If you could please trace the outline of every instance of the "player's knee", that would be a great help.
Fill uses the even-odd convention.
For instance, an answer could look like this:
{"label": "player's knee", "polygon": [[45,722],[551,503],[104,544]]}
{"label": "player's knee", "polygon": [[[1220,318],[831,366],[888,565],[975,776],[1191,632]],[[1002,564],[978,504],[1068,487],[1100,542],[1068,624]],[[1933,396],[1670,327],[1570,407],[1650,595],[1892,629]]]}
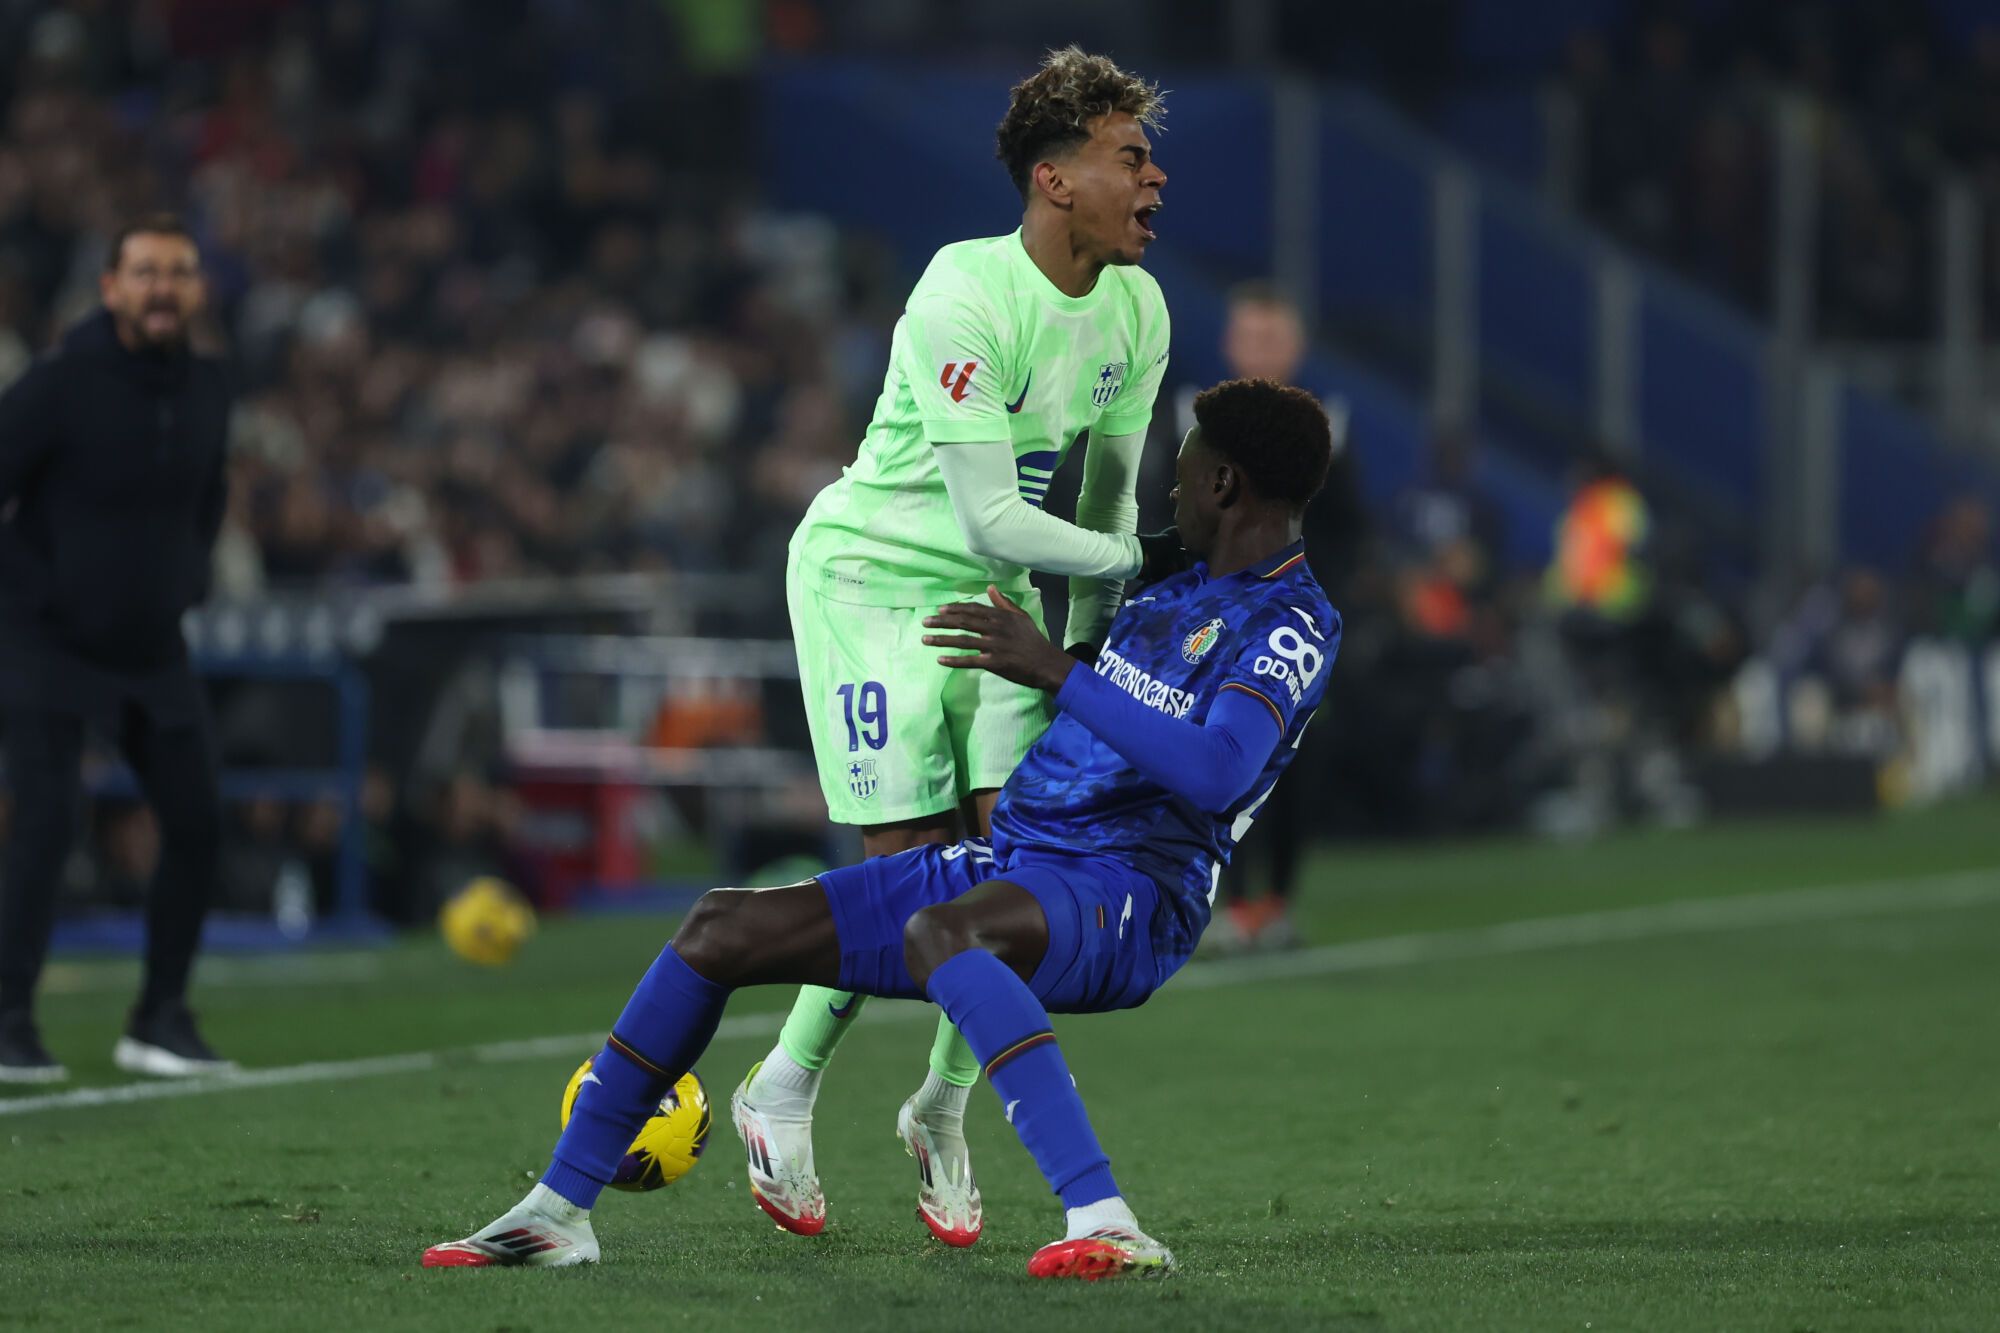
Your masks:
{"label": "player's knee", "polygon": [[684,918],[671,943],[674,950],[689,967],[708,980],[721,984],[730,984],[750,942],[747,924],[743,919],[743,908],[751,896],[748,891],[736,889],[715,889],[704,894]]}
{"label": "player's knee", "polygon": [[975,948],[989,952],[1018,973],[1032,969],[1032,960],[1028,960],[1023,945],[1003,923],[957,902],[921,908],[906,923],[903,935],[905,963],[918,987],[926,987],[931,972],[953,957]]}
{"label": "player's knee", "polygon": [[961,913],[953,910],[948,903],[922,908],[911,916],[905,924],[903,935],[905,961],[913,980],[921,987],[926,986],[931,973],[949,958],[976,946],[976,929]]}

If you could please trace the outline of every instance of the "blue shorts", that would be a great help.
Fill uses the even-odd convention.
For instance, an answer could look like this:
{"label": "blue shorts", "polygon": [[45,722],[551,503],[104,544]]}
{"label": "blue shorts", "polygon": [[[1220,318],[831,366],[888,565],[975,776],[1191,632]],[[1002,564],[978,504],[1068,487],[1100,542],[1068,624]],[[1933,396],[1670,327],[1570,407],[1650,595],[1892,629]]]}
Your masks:
{"label": "blue shorts", "polygon": [[1029,986],[1050,1012],[1087,1013],[1134,1007],[1144,1002],[1164,978],[1156,964],[1152,936],[1161,894],[1153,880],[1119,862],[1099,857],[1018,855],[1000,863],[981,839],[952,845],[928,845],[819,875],[835,920],[841,954],[839,988],[876,996],[927,999],[909,973],[904,956],[904,926],[920,909],[956,899],[980,883],[998,880],[1018,885],[1037,899],[1047,919],[1049,947]]}

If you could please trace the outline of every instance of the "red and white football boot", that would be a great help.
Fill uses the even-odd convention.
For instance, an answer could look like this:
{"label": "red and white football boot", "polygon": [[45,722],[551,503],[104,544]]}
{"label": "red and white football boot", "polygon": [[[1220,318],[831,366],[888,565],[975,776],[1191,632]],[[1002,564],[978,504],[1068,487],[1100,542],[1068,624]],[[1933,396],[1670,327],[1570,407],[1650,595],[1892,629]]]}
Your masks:
{"label": "red and white football boot", "polygon": [[1081,1238],[1066,1239],[1043,1246],[1029,1259],[1027,1273],[1034,1278],[1066,1278],[1095,1281],[1113,1278],[1163,1277],[1174,1269],[1174,1257],[1164,1245],[1135,1230],[1122,1227],[1102,1227]]}
{"label": "red and white football boot", "polygon": [[770,1114],[751,1100],[749,1090],[762,1064],[761,1060],[746,1076],[731,1098],[732,1119],[746,1150],[750,1188],[754,1202],[783,1230],[802,1236],[818,1235],[826,1225],[826,1202],[815,1171],[810,1116],[800,1119]]}
{"label": "red and white football boot", "polygon": [[920,1177],[917,1216],[938,1240],[955,1247],[969,1247],[978,1240],[983,1228],[983,1208],[980,1193],[972,1172],[960,1117],[927,1121],[921,1118],[915,1095],[904,1103],[898,1115],[898,1132],[907,1152],[917,1161]]}
{"label": "red and white football boot", "polygon": [[465,1239],[433,1245],[422,1256],[422,1267],[499,1267],[506,1266],[561,1267],[598,1262],[600,1253],[586,1210],[571,1204],[539,1183],[522,1202],[494,1222]]}

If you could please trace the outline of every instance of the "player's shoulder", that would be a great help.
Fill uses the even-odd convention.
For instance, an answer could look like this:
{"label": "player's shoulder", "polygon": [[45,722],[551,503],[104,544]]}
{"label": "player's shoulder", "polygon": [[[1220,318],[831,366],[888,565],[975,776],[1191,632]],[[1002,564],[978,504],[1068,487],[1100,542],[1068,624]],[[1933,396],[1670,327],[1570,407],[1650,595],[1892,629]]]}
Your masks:
{"label": "player's shoulder", "polygon": [[1006,247],[1012,240],[1011,235],[970,239],[947,244],[935,252],[911,294],[912,302],[922,297],[951,296],[988,298],[1011,283],[1012,271]]}
{"label": "player's shoulder", "polygon": [[1341,619],[1301,553],[1281,563],[1254,584],[1252,622],[1266,629],[1287,625],[1303,631],[1319,642],[1330,644],[1338,641],[1342,626]]}

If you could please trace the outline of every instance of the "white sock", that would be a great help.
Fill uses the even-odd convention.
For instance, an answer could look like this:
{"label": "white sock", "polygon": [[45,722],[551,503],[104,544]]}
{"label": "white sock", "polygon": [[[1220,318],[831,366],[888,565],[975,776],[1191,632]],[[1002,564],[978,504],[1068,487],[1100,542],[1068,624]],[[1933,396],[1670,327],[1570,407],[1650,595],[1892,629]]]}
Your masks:
{"label": "white sock", "polygon": [[936,1071],[931,1070],[915,1097],[918,1113],[927,1121],[933,1122],[940,1117],[962,1119],[971,1088],[955,1084],[941,1077]]}
{"label": "white sock", "polygon": [[1087,1205],[1066,1210],[1067,1240],[1081,1239],[1100,1229],[1108,1227],[1124,1228],[1135,1232],[1139,1230],[1135,1215],[1121,1196],[1114,1195]]}
{"label": "white sock", "polygon": [[541,1213],[559,1222],[568,1224],[587,1223],[591,1211],[572,1203],[543,1184],[538,1182],[522,1202],[521,1206]]}
{"label": "white sock", "polygon": [[810,1070],[798,1064],[779,1043],[767,1056],[750,1086],[750,1095],[759,1110],[782,1119],[810,1119],[823,1071]]}

